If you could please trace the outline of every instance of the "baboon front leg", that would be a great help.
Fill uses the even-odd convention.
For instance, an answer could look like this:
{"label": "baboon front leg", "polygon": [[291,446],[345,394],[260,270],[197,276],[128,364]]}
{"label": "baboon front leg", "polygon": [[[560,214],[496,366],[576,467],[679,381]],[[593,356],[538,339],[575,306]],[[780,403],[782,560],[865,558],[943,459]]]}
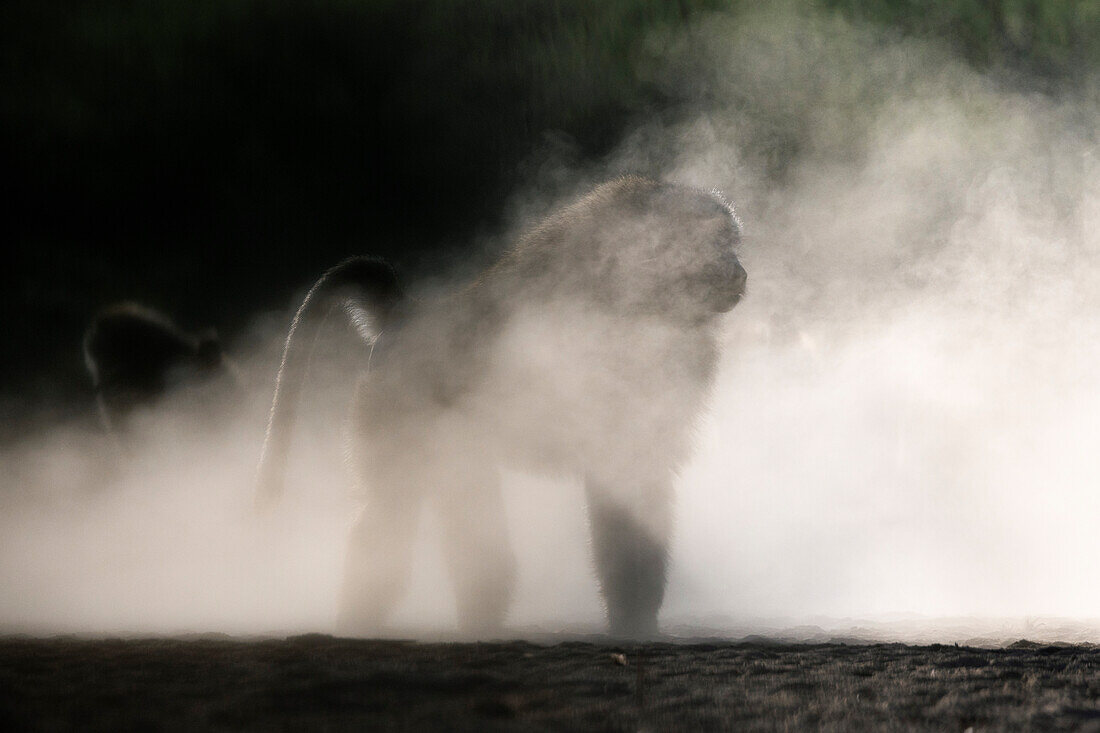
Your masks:
{"label": "baboon front leg", "polygon": [[671,481],[665,481],[633,487],[612,484],[589,477],[585,482],[596,569],[607,608],[610,633],[615,636],[634,638],[652,637],[658,632],[657,617],[665,590],[671,505]]}
{"label": "baboon front leg", "polygon": [[337,631],[342,635],[363,636],[375,634],[382,629],[390,614],[405,592],[411,571],[414,538],[419,517],[421,496],[418,487],[403,491],[397,486],[384,486],[372,492],[369,502],[352,528],[346,559],[343,584],[338,606]]}
{"label": "baboon front leg", "polygon": [[453,581],[456,598],[458,625],[466,633],[481,634],[496,632],[501,628],[511,600],[515,576],[515,560],[509,539],[499,477],[495,471],[445,490],[440,505],[444,550]]}

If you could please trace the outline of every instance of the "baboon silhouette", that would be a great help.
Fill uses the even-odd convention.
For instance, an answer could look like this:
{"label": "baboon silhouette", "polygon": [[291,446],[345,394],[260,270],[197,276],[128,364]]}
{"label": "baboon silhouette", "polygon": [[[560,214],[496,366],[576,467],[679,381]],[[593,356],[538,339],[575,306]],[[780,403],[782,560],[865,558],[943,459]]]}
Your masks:
{"label": "baboon silhouette", "polygon": [[171,390],[208,383],[219,378],[239,388],[239,378],[234,367],[225,356],[219,339],[213,330],[192,334],[181,329],[167,315],[146,306],[131,302],[120,302],[101,309],[91,320],[83,339],[84,358],[97,400],[101,422],[106,430],[125,444],[130,426],[130,419],[135,410],[152,407]]}
{"label": "baboon silhouette", "polygon": [[[502,508],[499,468],[506,465],[584,480],[595,562],[612,635],[634,638],[654,636],[665,589],[674,474],[691,454],[691,432],[712,384],[718,360],[716,324],[745,294],[746,274],[736,255],[741,228],[731,206],[717,194],[632,176],[606,183],[538,225],[474,282],[424,300],[405,299],[380,263],[369,292],[377,322],[370,371],[359,381],[350,416],[350,460],[368,502],[352,531],[339,607],[340,633],[376,634],[401,596],[409,572],[415,528],[421,504],[428,500],[440,510],[446,559],[454,581],[460,627],[477,635],[496,631],[506,616],[516,570]],[[294,411],[310,357],[302,327],[333,307],[330,294],[349,281],[364,282],[348,273],[364,264],[352,259],[328,271],[309,292],[296,314],[285,345],[257,480],[257,501],[264,505],[281,494]]]}

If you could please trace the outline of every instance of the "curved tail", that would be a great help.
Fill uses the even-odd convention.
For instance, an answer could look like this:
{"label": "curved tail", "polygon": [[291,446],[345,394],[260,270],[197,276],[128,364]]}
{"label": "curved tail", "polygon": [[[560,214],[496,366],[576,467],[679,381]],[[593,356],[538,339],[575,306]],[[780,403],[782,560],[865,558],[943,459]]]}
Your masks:
{"label": "curved tail", "polygon": [[[288,451],[301,390],[306,377],[321,325],[335,308],[344,307],[349,313],[368,314],[372,322],[371,330],[375,336],[383,330],[394,309],[405,298],[394,271],[384,260],[371,257],[352,257],[329,269],[311,287],[297,311],[289,328],[279,369],[263,447],[257,473],[255,496],[256,505],[261,509],[273,505],[283,492]],[[361,315],[351,315],[358,330],[366,338],[370,337],[363,325]]]}

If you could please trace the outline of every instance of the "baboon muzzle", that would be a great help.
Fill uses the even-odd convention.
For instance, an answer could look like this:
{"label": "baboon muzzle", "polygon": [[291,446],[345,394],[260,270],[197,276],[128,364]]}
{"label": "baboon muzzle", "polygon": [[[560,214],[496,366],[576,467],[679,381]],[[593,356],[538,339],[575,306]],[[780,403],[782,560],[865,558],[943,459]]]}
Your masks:
{"label": "baboon muzzle", "polygon": [[735,257],[709,269],[703,276],[703,285],[707,290],[707,301],[714,313],[719,313],[727,312],[737,305],[746,293],[747,273]]}

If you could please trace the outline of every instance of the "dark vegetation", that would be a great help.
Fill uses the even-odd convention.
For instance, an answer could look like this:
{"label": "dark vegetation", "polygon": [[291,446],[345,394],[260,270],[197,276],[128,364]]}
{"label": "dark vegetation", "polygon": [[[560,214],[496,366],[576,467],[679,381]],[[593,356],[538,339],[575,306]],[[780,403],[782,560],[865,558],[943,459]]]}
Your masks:
{"label": "dark vegetation", "polygon": [[225,639],[80,640],[69,638],[0,640],[0,722],[6,730],[259,729],[302,730],[959,730],[1093,730],[1100,721],[1100,650],[1079,646],[1042,646],[1021,641],[1004,650],[945,646],[743,643],[654,644],[621,648],[602,643],[565,642],[548,646],[525,643],[433,644],[387,641],[359,641],[312,635],[281,640],[248,641]]}
{"label": "dark vegetation", "polygon": [[[352,252],[388,256],[408,275],[426,274],[481,255],[470,243],[502,226],[508,193],[540,179],[542,163],[551,157],[575,163],[600,159],[634,121],[654,115],[676,115],[706,90],[653,83],[671,35],[706,12],[736,13],[752,5],[733,0],[465,0],[191,0],[9,0],[0,11],[0,189],[5,202],[2,233],[12,248],[0,297],[7,357],[0,361],[0,401],[8,417],[46,402],[86,404],[88,384],[79,360],[79,335],[92,311],[119,298],[137,299],[172,314],[188,329],[213,325],[232,337],[260,310],[283,310],[312,275]],[[807,0],[805,5],[945,42],[981,68],[1009,68],[1049,87],[1084,80],[1100,60],[1100,9],[1088,0],[870,0]],[[777,136],[777,156],[797,154],[797,146]]]}
{"label": "dark vegetation", "polygon": [[988,69],[1004,67],[1011,72],[1028,74],[1033,82],[1038,77],[1054,84],[1081,82],[1094,73],[1100,60],[1100,4],[1085,0],[825,0],[825,4],[856,20],[879,23],[906,33],[943,40],[979,68]]}

